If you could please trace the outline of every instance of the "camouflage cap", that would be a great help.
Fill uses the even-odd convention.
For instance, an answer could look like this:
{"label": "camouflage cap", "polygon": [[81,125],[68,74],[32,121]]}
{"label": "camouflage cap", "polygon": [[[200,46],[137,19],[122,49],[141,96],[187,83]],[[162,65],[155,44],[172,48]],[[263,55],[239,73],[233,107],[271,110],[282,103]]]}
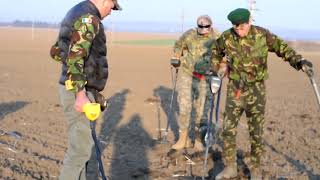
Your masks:
{"label": "camouflage cap", "polygon": [[118,0],[112,0],[114,4],[114,8],[111,9],[115,10],[122,10],[121,6],[119,5]]}
{"label": "camouflage cap", "polygon": [[227,20],[230,20],[233,25],[238,25],[244,23],[249,22],[250,16],[250,11],[247,9],[243,8],[239,8],[237,9],[236,9],[230,12],[227,18],[229,19]]}

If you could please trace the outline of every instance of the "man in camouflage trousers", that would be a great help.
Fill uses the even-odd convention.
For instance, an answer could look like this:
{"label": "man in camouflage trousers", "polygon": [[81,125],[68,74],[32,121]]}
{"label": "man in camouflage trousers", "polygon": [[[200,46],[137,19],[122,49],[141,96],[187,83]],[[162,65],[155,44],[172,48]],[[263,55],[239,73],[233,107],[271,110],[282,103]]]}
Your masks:
{"label": "man in camouflage trousers", "polygon": [[212,47],[212,57],[217,64],[218,74],[223,76],[228,74],[229,82],[227,86],[227,96],[224,116],[222,137],[224,145],[223,150],[223,158],[225,165],[224,170],[216,176],[216,179],[233,178],[237,176],[236,151],[236,144],[237,126],[241,116],[245,112],[247,117],[250,137],[251,147],[250,169],[251,179],[262,179],[260,165],[261,157],[264,151],[264,146],[262,137],[263,132],[266,97],[266,92],[265,81],[268,77],[267,66],[267,60],[268,52],[274,52],[280,57],[289,62],[291,66],[297,70],[312,71],[312,63],[306,60],[298,54],[284,41],[264,28],[257,26],[251,25],[250,12],[246,9],[239,8],[231,12],[228,16],[228,18],[234,26],[223,33],[217,41],[217,46]]}
{"label": "man in camouflage trousers", "polygon": [[83,112],[83,108],[84,104],[89,103],[93,98],[97,101],[96,97],[100,95],[99,92],[104,89],[108,75],[108,66],[106,56],[106,39],[103,25],[100,21],[110,14],[111,10],[120,10],[121,8],[116,0],[86,0],[73,7],[67,14],[62,22],[57,42],[52,47],[50,53],[51,57],[57,61],[62,63],[62,71],[59,82],[59,91],[60,99],[67,122],[68,148],[64,159],[62,168],[59,179],[64,180],[93,179],[98,179],[97,174],[97,169],[90,169],[90,167],[97,168],[97,160],[89,160],[91,155],[91,151],[94,143],[91,135],[90,122],[86,118]]}
{"label": "man in camouflage trousers", "polygon": [[[206,74],[211,69],[207,67],[211,60],[209,54],[211,53],[210,48],[216,42],[217,34],[213,30],[211,17],[204,15],[197,18],[197,28],[191,29],[186,32],[176,41],[173,49],[174,53],[172,59],[172,63],[175,60],[179,62],[178,64],[171,64],[177,68],[181,65],[177,81],[178,94],[179,112],[179,123],[180,133],[178,141],[172,147],[172,149],[179,150],[185,148],[194,146],[199,150],[203,150],[203,146],[199,138],[196,138],[194,145],[189,136],[190,123],[193,104],[196,111],[196,115],[195,119],[198,131],[204,128],[207,122],[207,114],[211,97],[209,91]],[[199,132],[195,136],[200,137]]]}

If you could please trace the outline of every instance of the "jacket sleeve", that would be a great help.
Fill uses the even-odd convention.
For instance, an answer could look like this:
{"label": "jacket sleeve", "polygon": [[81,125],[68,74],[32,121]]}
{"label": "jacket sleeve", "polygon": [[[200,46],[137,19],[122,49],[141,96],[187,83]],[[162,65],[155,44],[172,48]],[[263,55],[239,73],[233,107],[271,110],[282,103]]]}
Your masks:
{"label": "jacket sleeve", "polygon": [[268,49],[270,52],[274,52],[276,53],[278,57],[282,57],[284,60],[289,62],[291,66],[298,70],[302,69],[301,68],[300,62],[302,58],[303,57],[294,50],[283,40],[274,34],[267,30],[266,31],[266,37],[268,48]]}
{"label": "jacket sleeve", "polygon": [[222,36],[220,36],[215,43],[214,42],[211,48],[211,69],[214,71],[218,71],[220,64],[224,64],[226,63],[223,58],[225,55],[224,51],[225,51],[224,41],[224,37]]}
{"label": "jacket sleeve", "polygon": [[186,32],[175,42],[173,49],[173,57],[177,58],[179,59],[182,55],[183,57],[183,49],[184,51],[187,47],[186,41],[188,37],[191,32],[191,30],[190,30]]}
{"label": "jacket sleeve", "polygon": [[85,61],[89,55],[91,46],[94,39],[96,35],[99,31],[99,24],[100,20],[95,16],[89,14],[81,17],[75,21],[74,26],[74,31],[71,37],[70,50],[68,56],[66,60],[67,64],[67,75],[68,79],[66,83],[66,88],[71,91],[75,93],[79,91],[83,90],[87,82],[85,73],[84,72],[84,67]]}

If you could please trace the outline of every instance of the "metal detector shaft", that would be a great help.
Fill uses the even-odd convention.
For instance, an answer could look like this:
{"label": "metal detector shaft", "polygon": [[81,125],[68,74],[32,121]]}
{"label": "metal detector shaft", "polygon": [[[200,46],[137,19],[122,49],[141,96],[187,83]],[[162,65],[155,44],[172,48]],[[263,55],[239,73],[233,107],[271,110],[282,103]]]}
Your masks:
{"label": "metal detector shaft", "polygon": [[177,80],[178,72],[178,68],[176,68],[175,77],[174,79],[172,76],[173,83],[174,81],[173,86],[173,91],[171,95],[170,104],[169,110],[168,119],[166,127],[165,136],[164,134],[165,138],[164,136],[165,139],[168,133],[169,127],[171,121],[173,110],[173,102],[174,96],[176,89]]}
{"label": "metal detector shaft", "polygon": [[[215,115],[216,121],[214,139],[214,144],[216,143],[218,127],[219,119],[220,102],[222,83],[222,78],[221,80],[219,76],[217,80],[217,78],[213,78],[210,80],[214,82],[213,84],[211,81],[211,86],[210,86],[212,94],[212,100],[210,110],[210,115],[208,121],[208,127],[207,132],[205,138],[206,145],[205,158],[203,166],[203,171],[202,180],[206,179],[205,178],[204,175],[206,171],[207,173],[207,162],[209,150],[213,143],[212,130],[212,124],[215,99],[215,95],[217,94],[216,107]],[[218,86],[218,90],[216,89]],[[212,85],[216,84],[215,85],[215,86]]]}
{"label": "metal detector shaft", "polygon": [[91,121],[90,124],[91,131],[92,137],[93,138],[96,152],[96,156],[98,161],[99,170],[102,178],[102,180],[107,180],[107,178],[104,172],[104,169],[101,157],[101,153],[102,153],[100,148],[99,146],[99,142],[96,136],[95,128],[96,124],[95,124],[96,122],[95,121]]}
{"label": "metal detector shaft", "polygon": [[317,100],[319,107],[319,111],[320,109],[320,97],[318,87],[315,80],[313,76],[309,78],[311,79],[310,80],[314,90]]}
{"label": "metal detector shaft", "polygon": [[[87,119],[90,121],[90,125],[91,133],[94,143],[96,154],[96,156],[98,163],[99,170],[102,180],[108,180],[104,172],[104,169],[101,157],[102,153],[102,152],[99,145],[100,145],[99,140],[97,138],[95,129],[96,127],[96,120],[92,120],[94,121]],[[90,94],[87,93],[87,96],[91,102],[95,102],[95,101],[94,97]]]}
{"label": "metal detector shaft", "polygon": [[215,97],[213,93],[212,95],[212,100],[210,110],[210,115],[208,121],[207,128],[208,126],[207,132],[205,136],[206,149],[205,152],[205,158],[203,166],[203,171],[202,180],[206,179],[205,178],[205,172],[207,172],[207,159],[209,151],[209,147],[211,146],[212,135],[211,132],[212,126],[212,122],[214,107]]}
{"label": "metal detector shaft", "polygon": [[[221,92],[222,86],[222,81],[221,79],[220,87],[218,91],[217,99],[216,104],[216,113],[215,111],[216,115],[215,113],[216,117],[216,130],[220,127],[218,127],[219,119],[220,105]],[[215,131],[215,137],[217,132],[217,131]]]}

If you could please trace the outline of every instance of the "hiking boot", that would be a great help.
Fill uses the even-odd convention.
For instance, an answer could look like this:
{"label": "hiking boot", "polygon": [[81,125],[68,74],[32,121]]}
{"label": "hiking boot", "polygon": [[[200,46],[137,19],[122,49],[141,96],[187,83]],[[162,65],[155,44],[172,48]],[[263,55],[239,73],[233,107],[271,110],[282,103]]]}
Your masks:
{"label": "hiking boot", "polygon": [[200,140],[196,139],[195,140],[195,141],[193,145],[193,148],[197,151],[205,151],[205,148],[203,144]]}
{"label": "hiking boot", "polygon": [[185,131],[181,131],[179,137],[178,141],[173,145],[172,146],[171,148],[177,150],[181,150],[181,149],[190,147],[191,145],[192,144],[190,139],[188,135],[188,131],[186,129]]}
{"label": "hiking boot", "polygon": [[262,173],[260,168],[259,167],[255,167],[254,169],[253,167],[250,171],[250,179],[253,180],[262,180]]}
{"label": "hiking boot", "polygon": [[226,165],[222,172],[219,173],[215,178],[216,180],[227,179],[233,178],[237,177],[237,164],[235,163],[231,163],[227,165]]}

